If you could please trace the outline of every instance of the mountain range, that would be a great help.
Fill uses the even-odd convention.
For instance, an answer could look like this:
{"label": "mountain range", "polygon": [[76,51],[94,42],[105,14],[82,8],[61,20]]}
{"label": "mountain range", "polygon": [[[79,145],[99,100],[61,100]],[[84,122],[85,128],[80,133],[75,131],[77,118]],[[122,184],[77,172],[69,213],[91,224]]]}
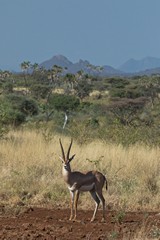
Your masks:
{"label": "mountain range", "polygon": [[120,66],[121,67],[116,68],[112,68],[114,67],[108,65],[100,66],[96,66],[92,65],[89,61],[80,59],[77,63],[73,63],[66,57],[62,55],[57,55],[39,64],[40,67],[45,67],[46,69],[50,69],[55,65],[60,66],[64,68],[66,73],[72,73],[74,74],[81,70],[82,70],[87,74],[89,74],[97,76],[128,76],[141,75],[145,75],[160,74],[160,58],[151,57],[147,57],[140,60],[130,59]]}
{"label": "mountain range", "polygon": [[160,58],[148,57],[146,57],[140,60],[130,59],[119,67],[120,70],[125,72],[132,73],[144,71],[151,69],[160,68]]}

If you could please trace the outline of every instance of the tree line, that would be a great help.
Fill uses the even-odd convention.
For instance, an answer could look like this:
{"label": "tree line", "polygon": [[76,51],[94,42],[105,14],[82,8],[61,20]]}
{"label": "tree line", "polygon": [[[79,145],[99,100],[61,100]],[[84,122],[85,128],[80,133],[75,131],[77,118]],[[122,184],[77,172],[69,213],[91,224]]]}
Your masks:
{"label": "tree line", "polygon": [[21,62],[21,73],[14,73],[7,71],[0,71],[0,128],[2,134],[2,129],[12,126],[17,127],[29,124],[41,123],[52,123],[57,132],[62,128],[65,114],[67,114],[68,118],[65,134],[73,134],[77,137],[82,134],[84,139],[96,137],[105,139],[106,140],[123,142],[123,137],[128,130],[128,142],[144,141],[154,142],[158,145],[160,141],[158,136],[160,120],[160,75],[147,76],[125,77],[101,77],[89,75],[82,71],[79,71],[75,74],[67,73],[65,68],[55,65],[49,70],[39,66],[37,63],[32,64],[28,61]]}

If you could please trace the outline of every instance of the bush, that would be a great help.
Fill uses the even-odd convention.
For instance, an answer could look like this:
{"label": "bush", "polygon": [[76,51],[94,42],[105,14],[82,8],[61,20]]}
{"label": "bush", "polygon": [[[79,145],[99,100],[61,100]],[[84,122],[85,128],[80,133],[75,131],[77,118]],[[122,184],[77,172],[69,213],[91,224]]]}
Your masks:
{"label": "bush", "polygon": [[48,85],[40,84],[35,84],[31,86],[30,89],[33,96],[38,99],[39,98],[45,99],[49,93],[51,89],[52,88]]}
{"label": "bush", "polygon": [[34,115],[38,113],[38,109],[37,105],[35,101],[31,99],[27,99],[26,97],[12,94],[1,98],[0,101],[0,122],[3,124],[11,124],[16,126],[19,125],[25,121],[27,115]]}
{"label": "bush", "polygon": [[52,107],[59,111],[76,110],[80,103],[79,99],[74,96],[70,95],[69,96],[61,94],[54,94],[50,97],[49,101],[50,105],[54,106]]}
{"label": "bush", "polygon": [[37,115],[38,113],[38,107],[36,103],[33,99],[24,99],[21,103],[19,107],[19,110],[26,115],[32,115],[30,116],[34,115]]}
{"label": "bush", "polygon": [[88,94],[92,91],[92,87],[86,80],[83,80],[79,81],[77,85],[76,84],[75,89],[77,93],[77,95],[81,100],[86,97],[90,95]]}
{"label": "bush", "polygon": [[13,92],[13,83],[9,82],[7,82],[2,85],[2,86],[4,93],[8,93],[6,94],[11,93]]}
{"label": "bush", "polygon": [[38,114],[38,107],[36,101],[30,98],[24,97],[26,96],[20,95],[11,94],[6,97],[5,97],[4,101],[7,102],[8,102],[12,109],[19,110],[17,111],[21,112],[26,115],[34,115]]}
{"label": "bush", "polygon": [[24,122],[25,122],[25,116],[22,112],[16,111],[12,109],[7,109],[6,113],[5,114],[5,115],[2,120],[1,119],[2,124],[9,125],[7,124],[11,125],[18,126]]}

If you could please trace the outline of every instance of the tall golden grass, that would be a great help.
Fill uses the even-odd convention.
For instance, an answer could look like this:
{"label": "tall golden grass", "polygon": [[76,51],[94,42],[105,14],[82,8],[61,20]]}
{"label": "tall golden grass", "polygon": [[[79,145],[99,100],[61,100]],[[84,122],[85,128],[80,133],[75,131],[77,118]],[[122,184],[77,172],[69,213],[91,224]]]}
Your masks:
{"label": "tall golden grass", "polygon": [[[61,161],[58,159],[61,154],[58,135],[52,135],[48,138],[44,137],[42,132],[34,130],[22,130],[20,131],[10,131],[6,139],[0,141],[0,199],[1,203],[12,205],[21,203],[26,204],[50,204],[56,206],[60,206],[67,207],[69,203],[69,194],[66,186],[62,179],[61,170]],[[80,145],[74,140],[71,152],[77,154],[72,163],[72,170],[87,171],[87,170],[96,169],[102,172],[107,177],[109,189],[107,193],[104,189],[104,195],[109,209],[134,210],[156,210],[160,208],[160,148],[140,145],[131,146],[126,148],[121,145],[107,144],[97,140],[84,145]],[[81,196],[79,204],[81,208],[89,208],[94,204],[90,196],[86,193]],[[65,150],[71,141],[68,137],[61,137]]]}

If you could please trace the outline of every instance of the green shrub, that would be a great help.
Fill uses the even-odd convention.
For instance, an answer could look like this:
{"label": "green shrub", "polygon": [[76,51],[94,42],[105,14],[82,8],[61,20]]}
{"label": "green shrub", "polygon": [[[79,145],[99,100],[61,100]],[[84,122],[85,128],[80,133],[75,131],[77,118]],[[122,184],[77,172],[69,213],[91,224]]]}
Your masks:
{"label": "green shrub", "polygon": [[26,115],[31,115],[31,116],[33,115],[37,115],[38,113],[38,107],[36,102],[32,99],[24,99],[19,106],[19,110]]}
{"label": "green shrub", "polygon": [[80,103],[79,99],[77,97],[70,95],[66,96],[68,95],[58,94],[54,94],[50,97],[49,101],[50,105],[54,108],[59,111],[76,110]]}
{"label": "green shrub", "polygon": [[38,99],[40,98],[45,99],[49,93],[51,89],[52,88],[48,85],[40,84],[35,84],[31,86],[30,89],[31,92],[33,97],[37,98]]}

